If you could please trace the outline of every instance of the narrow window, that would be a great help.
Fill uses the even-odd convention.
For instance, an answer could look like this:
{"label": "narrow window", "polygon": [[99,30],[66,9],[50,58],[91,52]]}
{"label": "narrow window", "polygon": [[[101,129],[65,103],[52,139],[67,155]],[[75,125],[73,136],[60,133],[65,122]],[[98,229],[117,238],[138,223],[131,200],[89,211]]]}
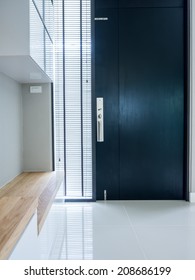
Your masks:
{"label": "narrow window", "polygon": [[91,0],[54,0],[55,36],[55,120],[56,152],[56,170],[65,170],[65,197],[71,199],[92,198],[92,131],[91,78]]}

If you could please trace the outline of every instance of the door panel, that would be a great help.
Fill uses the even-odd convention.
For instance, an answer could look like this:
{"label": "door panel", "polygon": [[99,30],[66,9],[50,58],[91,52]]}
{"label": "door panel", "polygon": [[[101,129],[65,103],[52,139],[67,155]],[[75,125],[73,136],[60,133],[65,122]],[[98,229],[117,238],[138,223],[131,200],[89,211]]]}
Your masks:
{"label": "door panel", "polygon": [[99,9],[113,8],[117,8],[118,6],[118,0],[96,0],[95,3],[95,7],[96,11]]}
{"label": "door panel", "polygon": [[109,19],[105,21],[95,21],[95,79],[96,97],[104,97],[104,142],[96,144],[96,171],[97,199],[103,199],[104,190],[107,190],[107,199],[183,199],[184,141],[184,52],[183,7],[165,8],[144,8],[96,9],[96,17]]}
{"label": "door panel", "polygon": [[[134,7],[141,8],[139,7],[144,8],[142,7],[148,8],[165,7],[183,7],[184,3],[184,0],[118,0],[118,6],[121,8],[136,8]],[[96,2],[101,3],[102,1],[109,2],[113,0],[111,0],[96,0]]]}
{"label": "door panel", "polygon": [[109,194],[108,199],[118,199],[119,195],[119,146],[118,123],[119,116],[118,97],[118,19],[117,17],[118,13],[116,9],[96,9],[96,17],[108,17],[108,21],[96,21],[96,28],[95,36],[96,40],[95,53],[96,68],[95,75],[96,97],[104,97],[104,142],[97,143],[96,148],[96,171],[97,199],[103,199],[105,188]]}
{"label": "door panel", "polygon": [[121,9],[119,13],[119,45],[120,52],[119,56],[120,66],[120,169],[120,199],[183,199],[183,139],[184,101],[183,97],[184,87],[183,79],[184,75],[183,70],[183,8],[159,8],[146,9],[142,8],[136,9]]}

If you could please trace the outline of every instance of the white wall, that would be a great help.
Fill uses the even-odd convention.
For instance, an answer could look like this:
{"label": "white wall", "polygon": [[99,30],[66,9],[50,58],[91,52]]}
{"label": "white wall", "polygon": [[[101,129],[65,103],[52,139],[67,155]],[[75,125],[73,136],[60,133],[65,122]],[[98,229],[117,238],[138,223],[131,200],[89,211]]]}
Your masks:
{"label": "white wall", "polygon": [[34,94],[30,93],[30,85],[22,85],[23,97],[23,111],[24,133],[24,171],[52,171],[52,144],[51,109],[51,84],[42,84],[42,93],[38,94]]}
{"label": "white wall", "polygon": [[23,127],[22,122],[22,91],[21,87],[18,83],[6,76],[0,73],[0,188],[16,176],[22,172],[22,151],[23,135],[22,131]]}

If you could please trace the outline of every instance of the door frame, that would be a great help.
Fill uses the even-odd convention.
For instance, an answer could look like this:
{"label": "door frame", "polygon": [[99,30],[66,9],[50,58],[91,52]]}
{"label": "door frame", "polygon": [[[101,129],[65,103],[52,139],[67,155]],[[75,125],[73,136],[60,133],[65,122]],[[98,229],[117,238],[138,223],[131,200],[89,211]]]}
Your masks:
{"label": "door frame", "polygon": [[91,93],[92,99],[91,109],[92,111],[92,201],[96,201],[96,142],[96,112],[96,103],[95,84],[95,19],[95,0],[91,0],[91,43],[92,41],[91,50],[91,76],[91,85],[92,95]]}
{"label": "door frame", "polygon": [[[189,201],[190,197],[190,183],[191,159],[190,155],[191,151],[191,125],[192,117],[190,107],[191,109],[191,46],[191,0],[184,0],[184,62],[184,171],[183,186],[184,200]],[[92,9],[91,14],[92,41],[92,76],[91,74],[92,80],[92,142],[93,140],[92,147],[92,152],[93,158],[92,156],[93,178],[93,201],[96,201],[96,147],[97,143],[96,138],[96,106],[95,83],[95,20],[94,22],[95,14],[95,0],[91,0],[91,5]]]}
{"label": "door frame", "polygon": [[184,107],[185,105],[184,112],[185,112],[184,117],[185,115],[184,124],[184,185],[184,197],[186,201],[189,201],[190,197],[190,170],[191,166],[190,157],[191,150],[190,147],[191,139],[190,134],[191,136],[191,130],[190,125],[192,120],[190,107],[191,109],[191,0],[184,0],[184,36],[185,40],[184,45],[184,65],[185,69],[184,70],[185,92]]}

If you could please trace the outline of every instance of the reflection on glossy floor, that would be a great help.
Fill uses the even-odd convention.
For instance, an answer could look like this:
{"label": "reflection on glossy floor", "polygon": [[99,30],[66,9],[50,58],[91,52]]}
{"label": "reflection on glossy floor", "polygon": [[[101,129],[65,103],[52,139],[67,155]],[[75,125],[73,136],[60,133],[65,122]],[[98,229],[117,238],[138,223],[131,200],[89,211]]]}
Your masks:
{"label": "reflection on glossy floor", "polygon": [[[165,259],[195,259],[195,205],[184,201],[101,201],[103,202],[85,203],[54,203],[49,217],[47,223],[47,229],[44,229],[41,237],[42,258],[57,259],[69,259],[73,260],[84,259]],[[53,236],[50,239],[52,245],[48,246],[48,236]]]}

